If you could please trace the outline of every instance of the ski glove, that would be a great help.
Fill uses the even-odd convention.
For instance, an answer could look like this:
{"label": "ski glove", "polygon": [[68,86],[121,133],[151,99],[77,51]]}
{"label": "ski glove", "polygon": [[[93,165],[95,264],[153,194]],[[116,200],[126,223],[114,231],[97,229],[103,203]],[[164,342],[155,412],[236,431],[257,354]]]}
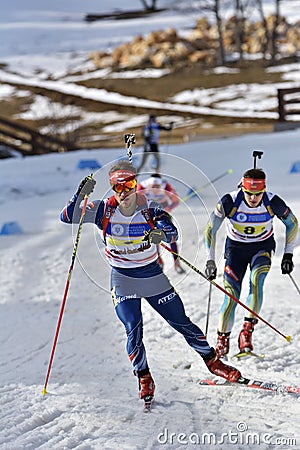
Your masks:
{"label": "ski glove", "polygon": [[210,280],[212,280],[216,279],[217,273],[217,268],[214,260],[208,260],[206,263],[205,273],[206,277]]}
{"label": "ski glove", "polygon": [[76,194],[79,196],[83,197],[87,195],[88,196],[93,192],[96,182],[97,181],[92,178],[92,175],[89,175],[82,180],[79,186]]}
{"label": "ski glove", "polygon": [[289,253],[285,253],[282,258],[281,267],[282,274],[290,274],[293,270],[294,266],[292,258],[293,258],[293,254]]}
{"label": "ski glove", "polygon": [[152,244],[158,244],[162,241],[168,242],[167,241],[166,235],[163,230],[156,228],[151,230],[150,230],[146,237],[147,240]]}
{"label": "ski glove", "polygon": [[178,233],[177,229],[174,225],[169,218],[162,218],[160,219],[156,219],[155,222],[156,227],[164,232],[166,239],[164,240],[168,243],[172,243],[178,240]]}

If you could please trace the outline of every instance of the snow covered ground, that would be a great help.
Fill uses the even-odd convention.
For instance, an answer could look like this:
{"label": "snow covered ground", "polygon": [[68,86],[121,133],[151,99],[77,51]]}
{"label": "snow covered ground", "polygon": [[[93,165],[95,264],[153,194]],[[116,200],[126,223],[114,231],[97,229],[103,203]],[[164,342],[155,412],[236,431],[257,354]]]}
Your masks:
{"label": "snow covered ground", "polygon": [[[195,448],[213,448],[266,449],[297,448],[300,442],[299,429],[300,413],[298,397],[234,387],[219,388],[199,387],[197,380],[211,376],[202,361],[166,323],[144,303],[145,340],[150,366],[157,385],[156,402],[151,415],[143,415],[141,402],[137,396],[137,384],[125,351],[125,333],[114,312],[108,289],[109,268],[103,257],[103,248],[93,226],[85,226],[83,230],[46,395],[42,392],[77,229],[59,222],[60,211],[81,180],[90,170],[77,170],[77,163],[83,159],[96,159],[103,167],[94,174],[97,182],[94,198],[108,194],[107,169],[113,161],[126,153],[116,149],[2,160],[0,164],[1,227],[5,222],[17,222],[24,232],[18,235],[0,235],[1,265],[0,387],[1,393],[0,426],[0,447],[5,450],[34,449],[168,449]],[[204,224],[219,194],[234,189],[244,170],[252,166],[252,149],[260,149],[265,152],[260,164],[268,173],[268,188],[284,198],[300,218],[299,183],[300,173],[289,173],[293,163],[299,160],[299,132],[295,131],[173,146],[163,157],[163,170],[183,198],[191,187],[200,187],[230,168],[234,171],[215,182],[215,189],[207,187],[197,197],[182,203],[173,213],[181,231],[180,253],[202,270],[205,259],[202,242]],[[255,351],[266,354],[263,360],[229,361],[238,367],[245,376],[292,385],[299,385],[299,295],[288,277],[280,274],[284,227],[276,219],[275,229],[278,245],[272,268],[265,285],[265,300],[261,315],[280,331],[293,337],[291,344],[261,322],[255,330]],[[165,257],[166,272],[181,295],[190,318],[205,329],[209,286],[193,271],[181,276],[174,272],[168,253]],[[221,292],[213,288],[208,337],[210,344],[215,345],[218,312],[224,296]],[[232,355],[238,350],[236,343],[244,312],[239,306],[232,336]],[[298,240],[295,256],[294,278],[300,285],[300,248]],[[224,230],[221,229],[218,242],[219,272],[223,269],[222,250]],[[247,290],[247,279],[241,298],[245,301]],[[135,151],[134,161],[139,158]]]}

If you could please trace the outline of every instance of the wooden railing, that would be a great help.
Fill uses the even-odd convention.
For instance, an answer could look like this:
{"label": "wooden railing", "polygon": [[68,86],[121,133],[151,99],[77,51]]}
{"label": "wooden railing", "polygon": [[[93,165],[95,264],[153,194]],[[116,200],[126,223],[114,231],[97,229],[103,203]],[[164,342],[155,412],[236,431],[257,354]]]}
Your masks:
{"label": "wooden railing", "polygon": [[285,122],[289,120],[289,116],[294,115],[299,115],[300,119],[300,88],[291,88],[287,89],[278,89],[277,93],[278,99],[278,104],[279,122]]}
{"label": "wooden railing", "polygon": [[64,152],[70,150],[76,150],[75,146],[59,138],[43,134],[37,131],[15,121],[10,120],[0,116],[0,144],[4,145],[19,151],[24,155],[30,155],[57,152]]}

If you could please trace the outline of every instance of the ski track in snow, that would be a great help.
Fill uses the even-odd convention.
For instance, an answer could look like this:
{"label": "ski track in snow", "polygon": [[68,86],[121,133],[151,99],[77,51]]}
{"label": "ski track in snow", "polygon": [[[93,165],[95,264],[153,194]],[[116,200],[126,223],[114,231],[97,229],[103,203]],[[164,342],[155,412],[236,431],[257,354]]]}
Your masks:
{"label": "ski track in snow", "polygon": [[[300,420],[299,397],[234,387],[211,388],[197,385],[198,379],[211,377],[202,361],[166,323],[143,302],[145,339],[150,366],[157,386],[156,399],[151,414],[144,414],[137,393],[137,384],[125,352],[125,334],[115,315],[108,290],[109,269],[103,259],[103,248],[95,250],[95,233],[84,228],[73,273],[46,396],[42,393],[72,251],[75,229],[59,222],[58,214],[85,174],[75,168],[77,161],[87,156],[96,157],[104,165],[120,155],[119,149],[45,156],[0,162],[1,186],[0,200],[7,219],[18,221],[24,229],[24,235],[0,236],[1,254],[0,266],[1,270],[0,389],[1,394],[0,447],[5,450],[38,449],[127,449],[196,448],[190,439],[205,439],[204,433],[212,433],[216,448],[230,448],[229,433],[237,433],[235,448],[244,448],[247,433],[261,441],[249,441],[246,448],[285,448],[275,443],[275,439],[299,438],[298,425]],[[228,361],[240,369],[245,376],[285,384],[299,385],[299,303],[298,294],[288,278],[279,276],[282,244],[282,225],[278,222],[274,231],[280,236],[278,247],[265,288],[265,301],[261,315],[281,331],[294,337],[291,345],[264,324],[258,324],[255,333],[255,350],[266,355],[263,360]],[[274,135],[256,136],[206,143],[197,143],[174,147],[173,153],[194,162],[209,176],[221,173],[230,160],[235,174],[218,181],[216,188],[222,192],[233,187],[240,174],[249,164],[249,152],[241,156],[239,148],[266,148],[264,163],[274,186],[291,205],[299,218],[298,175],[289,175],[289,183],[285,186],[277,175],[296,158],[299,133],[290,133]],[[204,262],[203,247],[200,240],[208,216],[195,200],[190,200],[190,210],[181,205],[173,212],[182,232],[180,253],[202,269]],[[183,298],[188,315],[205,330],[208,287],[193,271],[181,276],[173,272],[171,256],[164,254],[167,273]],[[213,288],[208,338],[214,346],[219,309],[224,294]],[[167,166],[191,183],[195,182],[191,168],[184,174],[183,159],[171,159]],[[232,338],[231,354],[236,353],[238,333],[244,313],[238,306]],[[217,195],[208,190],[202,197],[208,211],[213,207]],[[205,156],[222,145],[227,160],[222,160],[221,154],[213,161]],[[12,202],[7,194],[17,182],[20,192],[15,194]],[[282,148],[282,142],[289,142],[290,150],[283,155],[276,145]],[[35,178],[36,185],[45,187],[43,196],[31,186]],[[206,438],[199,448],[208,450],[213,446]],[[97,189],[104,189],[101,173],[95,175],[98,181]],[[221,254],[223,229],[219,231],[218,250]],[[238,432],[239,423],[247,424],[247,431]],[[295,251],[295,262],[300,260],[299,244]],[[267,433],[273,438],[272,443],[263,442]],[[246,299],[247,280],[241,298]],[[190,214],[196,218],[198,231]],[[294,277],[299,280],[297,266]]]}

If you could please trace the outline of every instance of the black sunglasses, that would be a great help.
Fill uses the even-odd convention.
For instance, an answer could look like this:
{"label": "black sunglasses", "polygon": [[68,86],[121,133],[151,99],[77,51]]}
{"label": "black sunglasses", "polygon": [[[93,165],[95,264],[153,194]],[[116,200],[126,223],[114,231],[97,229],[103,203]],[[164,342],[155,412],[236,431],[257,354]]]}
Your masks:
{"label": "black sunglasses", "polygon": [[262,193],[263,195],[263,192],[255,193],[248,191],[244,191],[244,193],[250,196],[252,196],[259,197]]}

